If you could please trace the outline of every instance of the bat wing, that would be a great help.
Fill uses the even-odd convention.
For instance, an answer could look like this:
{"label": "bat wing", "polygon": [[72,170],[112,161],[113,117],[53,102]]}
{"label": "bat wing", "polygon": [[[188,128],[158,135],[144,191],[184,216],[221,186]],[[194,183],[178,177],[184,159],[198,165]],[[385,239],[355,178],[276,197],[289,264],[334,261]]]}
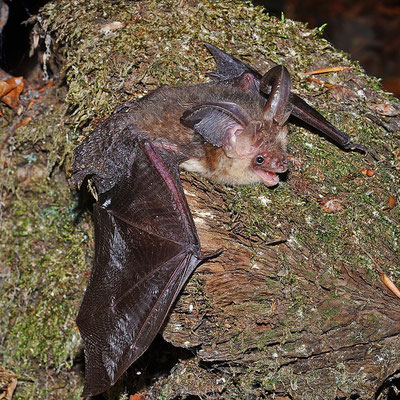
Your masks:
{"label": "bat wing", "polygon": [[[309,105],[299,96],[291,92],[288,100],[292,107],[292,115],[305,123],[321,132],[335,143],[347,150],[358,150],[366,152],[367,148],[362,145],[353,143],[350,138],[345,132],[341,131],[327,121],[319,112]],[[240,85],[241,88],[245,87],[240,77],[246,74],[253,77],[256,82],[260,81],[262,76],[257,70],[241,61],[235,57],[208,43],[204,43],[206,47],[215,59],[216,65],[216,71],[206,74],[218,82],[228,82],[235,85]],[[259,88],[259,84],[255,83],[247,84],[250,90],[254,90],[254,88]],[[271,88],[265,88],[263,92],[267,97]]]}
{"label": "bat wing", "polygon": [[96,128],[96,130],[74,149],[74,159],[71,171],[71,184],[75,187],[80,187],[85,178],[89,177],[93,178],[98,193],[103,193],[109,190],[127,173],[132,161],[132,144],[137,142],[140,137],[141,133],[131,127],[135,124],[136,113],[118,112],[108,118]]}
{"label": "bat wing", "polygon": [[215,60],[216,64],[216,71],[208,73],[206,74],[215,80],[220,81],[236,78],[246,72],[250,73],[259,80],[262,76],[257,70],[250,66],[244,63],[235,57],[227,53],[213,45],[209,43],[204,43],[205,46],[211,54]]}
{"label": "bat wing", "polygon": [[292,106],[292,115],[319,131],[329,138],[335,143],[347,150],[359,150],[366,153],[368,150],[365,146],[353,143],[348,135],[344,132],[340,130],[326,120],[319,112],[304,101],[301,97],[291,92],[289,97],[289,101]]}
{"label": "bat wing", "polygon": [[134,159],[130,172],[108,192],[101,194],[94,210],[95,234],[95,260],[88,287],[85,293],[77,319],[77,323],[85,346],[86,374],[85,396],[101,393],[109,388],[121,375],[148,347],[161,327],[176,297],[193,271],[203,259],[195,227],[180,182],[177,155],[158,148],[150,141],[142,140],[133,147]]}

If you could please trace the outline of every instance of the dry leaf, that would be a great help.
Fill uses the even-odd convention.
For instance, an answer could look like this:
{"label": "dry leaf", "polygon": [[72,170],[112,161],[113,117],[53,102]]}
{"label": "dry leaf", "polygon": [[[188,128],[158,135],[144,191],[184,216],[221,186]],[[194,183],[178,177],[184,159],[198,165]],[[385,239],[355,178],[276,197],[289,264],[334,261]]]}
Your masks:
{"label": "dry leaf", "polygon": [[310,76],[308,78],[307,76],[307,81],[317,83],[319,85],[324,86],[328,88],[330,88],[332,85],[321,80],[317,78],[314,78]]}
{"label": "dry leaf", "polygon": [[47,88],[55,86],[54,85],[54,81],[52,80],[51,79],[48,83],[37,89],[37,90],[39,93],[44,92]]}
{"label": "dry leaf", "polygon": [[394,196],[393,195],[389,195],[389,204],[388,206],[389,210],[393,208],[394,208],[394,207],[396,204],[396,200]]}
{"label": "dry leaf", "polygon": [[374,174],[374,170],[370,169],[362,169],[361,172],[363,175],[369,176],[367,177],[372,177]]}
{"label": "dry leaf", "polygon": [[0,366],[0,399],[11,400],[15,389],[17,385],[17,376],[12,372],[7,370],[2,366]]}
{"label": "dry leaf", "polygon": [[333,85],[329,88],[331,92],[335,97],[338,102],[342,100],[353,99],[351,98],[355,99],[358,97],[356,93],[353,90],[341,85]]}
{"label": "dry leaf", "polygon": [[319,199],[319,203],[320,202],[322,206],[322,210],[327,213],[336,213],[344,210],[344,206],[343,205],[338,198],[334,197],[327,197],[325,198]]}
{"label": "dry leaf", "polygon": [[104,33],[108,33],[114,30],[119,29],[125,25],[124,23],[117,21],[116,21],[103,25],[100,29],[100,31]]}
{"label": "dry leaf", "polygon": [[15,129],[19,129],[18,128],[26,125],[33,119],[31,118],[33,117],[29,116],[25,118],[15,126]]}
{"label": "dry leaf", "polygon": [[24,88],[23,77],[15,77],[5,81],[7,83],[14,86],[12,89],[5,94],[0,97],[0,100],[11,107],[11,108],[15,109],[18,107],[19,103],[19,96]]}
{"label": "dry leaf", "polygon": [[145,396],[139,393],[132,395],[130,395],[129,400],[145,400]]}
{"label": "dry leaf", "polygon": [[303,75],[311,75],[327,73],[333,72],[337,72],[346,70],[350,70],[353,68],[351,67],[326,67],[328,68],[323,68],[307,72]]}
{"label": "dry leaf", "polygon": [[386,274],[382,273],[381,274],[380,276],[382,281],[389,290],[399,298],[400,298],[400,291],[397,287]]}
{"label": "dry leaf", "polygon": [[0,81],[0,97],[4,96],[17,86],[14,80],[11,80],[11,82],[5,81]]}
{"label": "dry leaf", "polygon": [[32,117],[27,117],[25,118],[19,123],[15,126],[15,129],[21,128],[21,126],[24,126],[28,124],[32,121]]}
{"label": "dry leaf", "polygon": [[389,104],[383,103],[379,104],[374,104],[370,105],[370,108],[379,114],[387,116],[395,116],[399,114],[400,112],[400,111],[393,106]]}

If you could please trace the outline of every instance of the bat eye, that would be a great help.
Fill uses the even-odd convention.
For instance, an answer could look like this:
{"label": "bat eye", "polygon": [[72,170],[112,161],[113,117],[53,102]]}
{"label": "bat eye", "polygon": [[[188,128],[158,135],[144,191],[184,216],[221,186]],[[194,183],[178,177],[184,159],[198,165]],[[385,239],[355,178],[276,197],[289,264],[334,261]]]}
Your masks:
{"label": "bat eye", "polygon": [[255,160],[256,164],[258,165],[262,165],[264,162],[264,157],[262,155],[258,155]]}

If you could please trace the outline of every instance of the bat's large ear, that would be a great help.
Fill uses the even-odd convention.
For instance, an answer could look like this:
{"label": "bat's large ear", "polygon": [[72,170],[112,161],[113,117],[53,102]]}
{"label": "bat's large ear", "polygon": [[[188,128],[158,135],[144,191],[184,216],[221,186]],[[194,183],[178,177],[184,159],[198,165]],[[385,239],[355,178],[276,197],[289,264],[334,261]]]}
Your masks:
{"label": "bat's large ear", "polygon": [[184,112],[180,120],[183,125],[192,128],[195,132],[199,134],[208,142],[218,147],[226,146],[233,134],[238,130],[242,130],[250,123],[250,118],[246,111],[235,103],[225,102],[216,102],[214,103],[207,103],[196,106],[189,109]]}
{"label": "bat's large ear", "polygon": [[210,44],[205,42],[204,44],[215,60],[216,64],[216,71],[208,73],[206,75],[217,81],[221,81],[239,77],[245,72],[252,74],[256,79],[261,79],[261,74],[253,68],[251,66],[247,65],[233,56]]}
{"label": "bat's large ear", "polygon": [[288,106],[291,84],[290,76],[288,71],[283,65],[277,65],[270,70],[261,78],[260,85],[260,89],[265,93],[269,93],[269,87],[272,87],[266,104],[263,111],[263,121],[269,124],[271,124],[274,120],[280,127],[286,122],[290,115],[292,107]]}

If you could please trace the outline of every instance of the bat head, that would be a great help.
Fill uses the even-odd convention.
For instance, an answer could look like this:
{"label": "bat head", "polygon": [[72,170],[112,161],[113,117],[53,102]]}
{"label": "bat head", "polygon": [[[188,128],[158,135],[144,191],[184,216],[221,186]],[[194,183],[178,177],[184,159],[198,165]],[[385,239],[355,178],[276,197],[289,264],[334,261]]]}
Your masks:
{"label": "bat head", "polygon": [[[248,160],[247,170],[249,175],[253,174],[269,187],[278,184],[279,180],[277,173],[282,173],[286,171],[288,166],[287,157],[287,128],[286,123],[292,110],[289,105],[290,83],[290,76],[285,66],[275,66],[260,79],[259,89],[266,92],[267,88],[270,92],[268,99],[258,119],[251,121],[241,118],[241,125],[243,129],[239,128],[229,136],[228,144],[223,147],[228,157]],[[244,72],[237,83],[243,90],[254,90],[255,86],[251,74]]]}
{"label": "bat head", "polygon": [[[290,82],[290,74],[284,66],[276,66],[269,71],[261,78],[260,85],[260,89],[263,90],[267,87],[271,86],[271,91],[269,95],[268,100],[262,112],[261,121],[250,124],[246,127],[246,132],[245,136],[254,137],[254,144],[250,146],[252,163],[251,168],[261,179],[268,186],[276,185],[279,181],[279,177],[275,174],[286,172],[288,166],[286,146],[287,144],[287,126],[285,125],[291,113],[291,107],[289,106]],[[250,128],[254,133],[249,132]]]}
{"label": "bat head", "polygon": [[248,149],[250,150],[248,158],[250,162],[249,169],[259,177],[264,184],[271,186],[278,184],[279,180],[277,173],[282,173],[286,172],[288,167],[287,154],[287,126],[282,126],[279,130],[275,130],[271,135],[271,131],[265,128],[263,123],[256,135],[257,139],[255,143]]}
{"label": "bat head", "polygon": [[[268,186],[273,186],[279,183],[278,173],[284,173],[287,169],[287,161],[286,144],[287,130],[286,123],[291,111],[288,103],[290,90],[290,77],[286,68],[282,66],[276,66],[261,78],[260,89],[268,88],[270,92],[268,99],[257,118],[251,118],[248,112],[236,103],[224,102],[205,103],[194,107],[186,111],[181,118],[182,124],[191,128],[215,148],[208,146],[207,168],[186,168],[201,173],[213,179],[224,183],[239,184],[262,182]],[[254,85],[245,72],[238,82],[238,87]],[[249,107],[256,106],[252,103]]]}
{"label": "bat head", "polygon": [[225,164],[231,166],[230,170],[228,174],[234,175],[234,171],[237,171],[236,175],[240,173],[241,178],[236,177],[236,183],[252,183],[261,181],[268,186],[273,186],[279,183],[279,178],[277,174],[286,172],[288,166],[287,157],[287,126],[277,126],[277,124],[264,123],[263,121],[252,121],[243,129],[238,129],[230,136],[227,144],[222,147],[224,153],[229,160]]}

